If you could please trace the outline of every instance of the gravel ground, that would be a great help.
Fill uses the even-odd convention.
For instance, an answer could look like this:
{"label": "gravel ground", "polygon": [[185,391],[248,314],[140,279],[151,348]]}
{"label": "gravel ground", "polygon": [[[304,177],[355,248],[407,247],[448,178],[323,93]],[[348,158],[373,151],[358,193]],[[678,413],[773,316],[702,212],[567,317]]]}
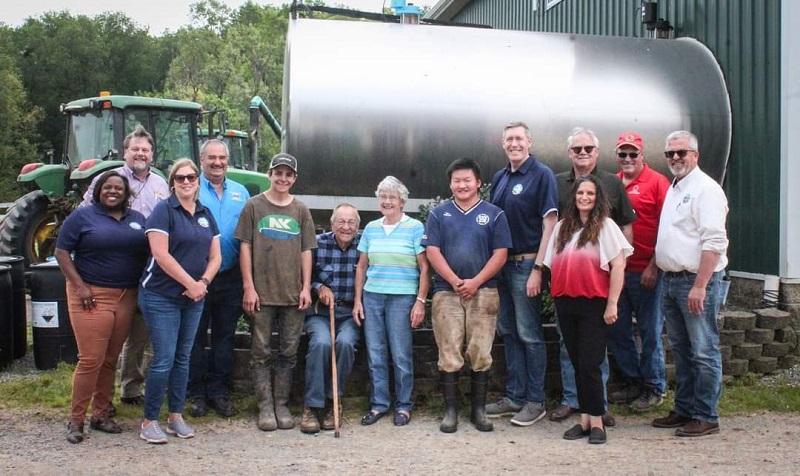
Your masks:
{"label": "gravel ground", "polygon": [[65,441],[63,418],[39,413],[15,413],[0,409],[4,430],[0,435],[0,474],[172,474],[240,474],[252,472],[271,474],[411,474],[431,473],[472,474],[526,473],[565,474],[580,472],[595,474],[796,474],[800,465],[800,416],[767,413],[723,419],[720,435],[694,439],[683,439],[672,436],[671,431],[652,428],[647,420],[636,417],[619,418],[618,427],[609,430],[609,443],[603,446],[590,446],[584,441],[564,441],[560,436],[570,423],[553,423],[545,420],[527,428],[512,427],[507,421],[499,421],[493,433],[478,433],[463,417],[457,434],[447,435],[438,432],[438,420],[429,416],[418,416],[405,428],[395,428],[387,418],[368,428],[349,423],[343,427],[341,438],[335,439],[331,431],[310,437],[296,430],[265,433],[256,429],[253,418],[227,421],[217,420],[197,426],[197,438],[187,440],[171,439],[167,446],[148,445],[137,438],[134,420],[124,422],[126,430],[121,436],[92,432],[84,443],[74,446]]}

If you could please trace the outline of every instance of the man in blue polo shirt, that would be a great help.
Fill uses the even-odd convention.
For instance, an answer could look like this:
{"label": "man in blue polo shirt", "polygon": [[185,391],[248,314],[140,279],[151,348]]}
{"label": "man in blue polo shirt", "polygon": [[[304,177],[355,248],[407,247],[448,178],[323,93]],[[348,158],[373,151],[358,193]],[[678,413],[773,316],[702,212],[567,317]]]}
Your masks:
{"label": "man in blue polo shirt", "polygon": [[[229,155],[228,146],[222,141],[213,138],[203,144],[200,151],[200,163],[202,171],[199,194],[200,202],[211,211],[219,227],[222,262],[219,273],[208,287],[205,304],[192,351],[188,388],[191,416],[205,416],[210,405],[220,416],[229,417],[235,414],[236,410],[229,396],[229,382],[234,361],[234,341],[237,322],[242,313],[242,279],[239,264],[239,242],[234,236],[240,213],[250,196],[244,186],[226,177]],[[210,349],[206,352],[209,326],[211,330]]]}
{"label": "man in blue polo shirt", "polygon": [[494,338],[499,299],[494,278],[506,262],[508,249],[513,245],[505,213],[496,206],[482,200],[478,194],[482,183],[479,164],[471,159],[458,159],[449,166],[447,171],[453,198],[436,207],[428,218],[422,243],[426,248],[426,254],[435,271],[433,291],[433,329],[439,353],[438,365],[445,404],[445,414],[440,427],[441,432],[450,433],[457,431],[458,375],[464,365],[465,353],[472,371],[472,404],[471,421],[479,431],[493,431],[493,424],[486,419],[485,405],[488,375],[492,362],[491,351]]}
{"label": "man in blue polo shirt", "polygon": [[511,423],[520,426],[531,425],[546,415],[544,386],[547,358],[541,316],[542,260],[557,219],[558,190],[555,177],[551,169],[534,158],[529,152],[533,143],[528,126],[521,121],[505,125],[502,145],[508,159],[508,165],[496,173],[492,180],[490,201],[505,211],[512,234],[513,245],[498,280],[500,303],[497,332],[503,338],[507,371],[505,396],[486,407],[487,416],[494,417],[512,415]]}

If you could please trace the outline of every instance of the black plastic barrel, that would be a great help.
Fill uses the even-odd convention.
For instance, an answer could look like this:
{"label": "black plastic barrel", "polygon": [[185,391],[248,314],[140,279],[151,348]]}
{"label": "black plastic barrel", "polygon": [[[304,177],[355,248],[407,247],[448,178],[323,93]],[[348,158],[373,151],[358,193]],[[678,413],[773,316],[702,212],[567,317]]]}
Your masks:
{"label": "black plastic barrel", "polygon": [[23,357],[27,351],[27,322],[26,305],[25,282],[25,269],[24,258],[21,256],[0,256],[0,265],[11,265],[11,275],[13,291],[13,358],[17,359]]}
{"label": "black plastic barrel", "polygon": [[11,274],[11,266],[0,264],[0,369],[6,368],[13,360],[13,290]]}
{"label": "black plastic barrel", "polygon": [[60,361],[72,363],[77,363],[77,347],[70,321],[66,298],[65,279],[58,266],[54,261],[31,266],[30,284],[33,338],[33,349],[35,366],[41,370],[51,369],[56,367]]}

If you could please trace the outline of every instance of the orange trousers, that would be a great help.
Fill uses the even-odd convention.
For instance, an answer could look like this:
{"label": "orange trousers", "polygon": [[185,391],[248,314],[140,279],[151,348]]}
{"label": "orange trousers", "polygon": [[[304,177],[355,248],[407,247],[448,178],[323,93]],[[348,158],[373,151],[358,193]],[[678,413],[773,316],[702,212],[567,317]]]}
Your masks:
{"label": "orange trousers", "polygon": [[89,286],[96,301],[96,308],[84,310],[74,287],[68,281],[66,285],[69,314],[78,349],[78,363],[73,376],[71,419],[74,423],[83,423],[90,401],[92,405],[92,417],[101,418],[106,416],[112,395],[115,376],[115,368],[120,351],[130,331],[131,322],[136,308],[137,288],[120,289]]}

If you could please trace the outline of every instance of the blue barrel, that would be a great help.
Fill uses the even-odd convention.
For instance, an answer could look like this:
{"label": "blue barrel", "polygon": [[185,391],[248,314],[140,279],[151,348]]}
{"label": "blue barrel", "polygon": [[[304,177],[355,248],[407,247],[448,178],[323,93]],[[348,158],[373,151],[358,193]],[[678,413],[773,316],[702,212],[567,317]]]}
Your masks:
{"label": "blue barrel", "polygon": [[11,274],[11,266],[0,264],[0,369],[6,368],[13,360],[13,290]]}
{"label": "blue barrel", "polygon": [[77,363],[77,347],[70,321],[66,297],[65,279],[56,262],[48,262],[33,265],[30,269],[31,317],[33,333],[33,348],[35,367],[41,370],[53,369],[62,361],[70,363]]}
{"label": "blue barrel", "polygon": [[25,281],[25,269],[24,258],[21,256],[0,256],[0,265],[9,265],[11,268],[11,275],[13,291],[13,359],[24,357],[27,351],[27,323],[26,304]]}

